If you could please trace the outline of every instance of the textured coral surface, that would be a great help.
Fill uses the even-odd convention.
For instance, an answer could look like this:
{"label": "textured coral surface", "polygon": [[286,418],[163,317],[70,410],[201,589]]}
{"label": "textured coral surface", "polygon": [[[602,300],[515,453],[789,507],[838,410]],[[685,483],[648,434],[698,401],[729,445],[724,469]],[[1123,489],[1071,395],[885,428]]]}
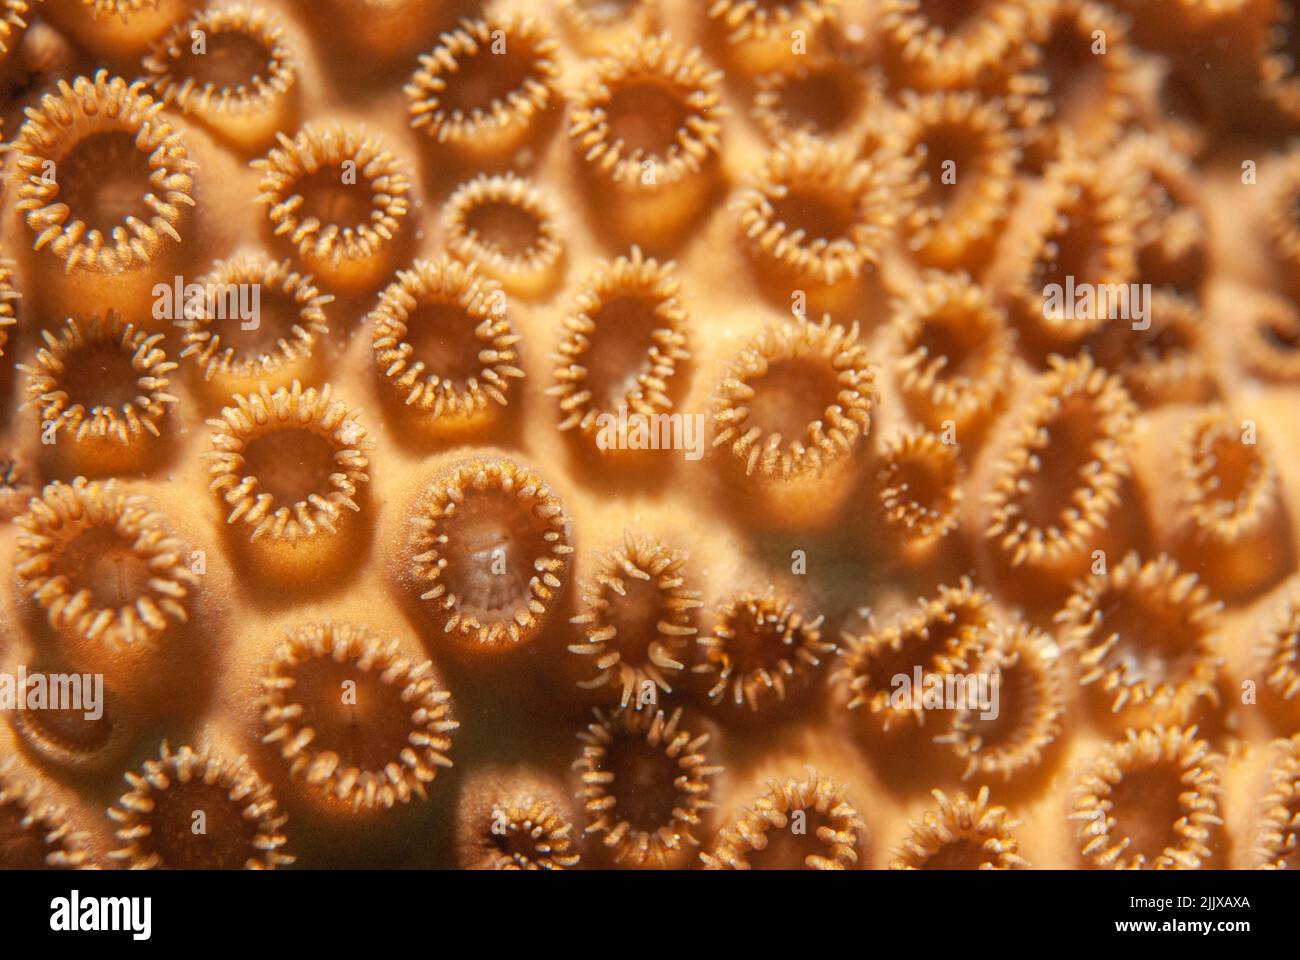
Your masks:
{"label": "textured coral surface", "polygon": [[[298,0],[126,3],[0,2],[0,114],[5,142],[0,281],[0,675],[83,672],[105,678],[103,717],[71,709],[10,711],[0,718],[0,866],[202,867],[1163,868],[1300,866],[1300,570],[1300,305],[1300,159],[1285,146],[1300,119],[1293,4],[1140,0]],[[893,696],[916,676],[997,678],[998,716]],[[1053,301],[1051,284],[1149,290],[1149,325]],[[671,416],[668,449],[642,449],[636,426]],[[226,299],[174,303],[188,283],[212,284]],[[261,298],[256,330],[237,313],[252,284]]]}

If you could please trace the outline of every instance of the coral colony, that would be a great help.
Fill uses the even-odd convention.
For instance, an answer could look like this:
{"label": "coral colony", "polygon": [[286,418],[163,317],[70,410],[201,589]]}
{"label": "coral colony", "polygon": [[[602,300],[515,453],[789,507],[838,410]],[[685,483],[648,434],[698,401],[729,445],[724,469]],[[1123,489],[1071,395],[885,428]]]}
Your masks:
{"label": "coral colony", "polygon": [[[1300,392],[1300,153],[1286,146],[1300,119],[1295,0],[101,0],[0,0],[0,735],[0,866],[65,868],[862,869],[1300,868],[1300,506],[1294,409]],[[58,929],[150,932],[148,903],[84,895],[70,883],[53,916]]]}

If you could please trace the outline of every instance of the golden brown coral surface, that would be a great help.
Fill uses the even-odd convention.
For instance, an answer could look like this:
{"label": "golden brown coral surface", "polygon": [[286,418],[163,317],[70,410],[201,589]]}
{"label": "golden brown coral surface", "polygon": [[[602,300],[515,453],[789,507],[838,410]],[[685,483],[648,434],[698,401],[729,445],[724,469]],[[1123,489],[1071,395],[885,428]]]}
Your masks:
{"label": "golden brown coral surface", "polygon": [[[1287,4],[1247,3],[1153,25],[1141,5],[1090,0],[708,2],[693,0],[390,0],[371,24],[351,1],[167,0],[144,17],[95,20],[96,5],[49,0],[0,21],[0,134],[6,143],[0,241],[0,674],[102,673],[104,715],[55,706],[0,717],[0,866],[831,867],[835,869],[1296,865],[1295,737],[1300,731],[1300,429],[1299,182]],[[185,833],[194,803],[212,826],[201,843]],[[996,714],[955,694],[994,689]]]}

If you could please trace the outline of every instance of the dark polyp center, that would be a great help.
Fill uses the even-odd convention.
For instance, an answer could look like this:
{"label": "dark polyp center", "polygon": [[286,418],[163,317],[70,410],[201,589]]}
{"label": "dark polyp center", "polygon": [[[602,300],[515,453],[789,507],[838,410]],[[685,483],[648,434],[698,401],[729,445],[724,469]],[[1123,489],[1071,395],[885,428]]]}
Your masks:
{"label": "dark polyp center", "polygon": [[1164,764],[1125,773],[1122,780],[1113,789],[1111,799],[1114,806],[1110,814],[1116,822],[1114,833],[1116,840],[1129,836],[1133,843],[1125,852],[1126,856],[1144,855],[1148,862],[1179,842],[1173,826],[1186,814],[1178,798],[1184,790],[1177,770]]}
{"label": "dark polyp center", "polygon": [[980,842],[976,839],[962,836],[946,842],[919,866],[925,870],[978,870],[981,864],[992,860],[991,855],[984,851]]}
{"label": "dark polyp center", "polygon": [[934,455],[912,455],[900,459],[894,464],[889,477],[889,484],[903,489],[902,500],[930,511],[940,511],[951,479],[946,475],[945,464],[936,462]]}
{"label": "dark polyp center", "polygon": [[621,596],[606,589],[604,597],[610,604],[604,616],[604,622],[618,630],[614,643],[624,662],[634,665],[649,663],[649,647],[660,638],[657,628],[658,622],[669,620],[670,614],[664,607],[664,594],[655,585],[653,579],[648,581],[623,577],[625,595]]}
{"label": "dark polyp center", "polygon": [[[1184,250],[1183,255],[1171,260],[1161,246],[1149,245],[1138,252],[1138,272],[1143,281],[1151,283],[1155,287],[1167,286],[1179,293],[1195,298],[1205,270],[1205,252],[1202,246],[1196,245]],[[1174,216],[1180,219],[1187,215],[1195,216],[1190,211],[1184,210]],[[1172,329],[1172,325],[1166,325],[1163,329]]]}
{"label": "dark polyp center", "polygon": [[487,824],[487,833],[488,843],[500,854],[510,858],[519,864],[533,861],[538,857],[537,844],[529,832],[512,822],[506,824],[505,833],[500,833],[493,829],[495,819]]}
{"label": "dark polyp center", "polygon": [[1157,90],[1159,108],[1169,119],[1199,128],[1205,126],[1209,112],[1204,94],[1197,79],[1179,67],[1170,66],[1163,75]]}
{"label": "dark polyp center", "polygon": [[942,208],[952,208],[960,198],[969,191],[969,186],[981,176],[977,134],[965,125],[945,122],[927,131],[922,142],[924,149],[924,169],[928,178],[926,192],[928,204]]}
{"label": "dark polyp center", "polygon": [[1035,265],[1038,278],[1043,287],[1056,282],[1065,290],[1068,277],[1073,277],[1076,288],[1083,283],[1099,284],[1104,281],[1106,257],[1105,239],[1102,224],[1086,210],[1077,208],[1065,211],[1069,221],[1065,228],[1044,238],[1044,247],[1054,244],[1056,251],[1055,259],[1045,259],[1046,254],[1041,254]]}
{"label": "dark polyp center", "polygon": [[502,102],[512,93],[521,89],[533,73],[536,60],[533,50],[522,38],[496,36],[478,44],[477,53],[457,56],[457,62],[460,69],[448,78],[447,86],[438,95],[448,113],[471,115],[476,111],[488,111],[495,105]]}
{"label": "dark polyp center", "polygon": [[67,358],[66,369],[61,385],[68,394],[71,403],[78,404],[91,411],[99,407],[120,410],[133,401],[142,393],[136,380],[142,375],[134,366],[131,356],[115,343],[93,343],[77,350]]}
{"label": "dark polyp center", "polygon": [[833,241],[847,238],[854,224],[854,213],[851,201],[845,196],[826,193],[811,186],[792,186],[784,196],[771,199],[774,221],[784,223],[789,231],[804,231],[805,237],[802,243],[806,246],[819,239]]}
{"label": "dark polyp center", "polygon": [[240,30],[217,33],[208,33],[205,39],[206,53],[194,53],[192,43],[184,46],[185,53],[172,68],[179,81],[193,79],[198,86],[211,85],[218,90],[231,89],[250,84],[256,77],[266,78],[271,61],[270,51],[257,39]]}
{"label": "dark polyp center", "polygon": [[630,154],[640,151],[645,157],[664,157],[679,143],[692,112],[677,90],[649,81],[622,86],[612,94],[607,109],[611,141],[624,143],[626,152]]}
{"label": "dark polyp center", "polygon": [[103,710],[99,719],[88,719],[85,715],[93,710],[89,699],[94,692],[83,685],[82,707],[75,709],[49,709],[28,711],[18,715],[20,723],[24,725],[33,739],[59,748],[73,754],[92,755],[108,744],[113,731],[113,722],[106,707],[100,703]]}
{"label": "dark polyp center", "polygon": [[677,764],[663,752],[640,739],[616,740],[610,747],[605,768],[615,776],[608,789],[617,802],[613,815],[615,821],[626,819],[634,830],[652,832],[672,822],[674,809],[681,802],[674,781],[683,774]]}
{"label": "dark polyp center", "polygon": [[175,869],[242,869],[249,858],[260,855],[254,844],[257,833],[256,822],[242,818],[242,803],[231,800],[222,786],[194,779],[186,783],[172,776],[168,789],[153,794],[154,809],[144,816],[152,832],[141,840],[141,846],[160,855],[165,867]]}
{"label": "dark polyp center", "polygon": [[1098,643],[1113,634],[1118,634],[1118,643],[1107,656],[1107,666],[1125,666],[1129,677],[1152,684],[1178,681],[1196,654],[1200,632],[1187,621],[1186,612],[1162,594],[1147,592],[1131,586],[1122,591],[1110,590],[1103,592],[1096,605],[1100,615],[1095,634]]}
{"label": "dark polyp center", "polygon": [[89,589],[95,607],[113,609],[133,605],[137,600],[151,592],[149,581],[153,575],[148,563],[134,548],[131,542],[106,525],[90,528],[79,534],[64,547],[58,561],[59,571],[69,578],[71,592]]}
{"label": "dark polyp center", "polygon": [[1140,360],[1158,362],[1191,352],[1192,346],[1188,331],[1174,321],[1161,324],[1153,322],[1149,331],[1134,331],[1134,353]]}
{"label": "dark polyp center", "polygon": [[506,257],[516,258],[525,255],[539,240],[540,221],[534,214],[516,204],[502,201],[491,201],[476,204],[465,215],[466,232],[477,236],[480,243],[497,250]]}
{"label": "dark polyp center", "polygon": [[655,344],[654,333],[667,325],[657,316],[658,301],[634,294],[615,296],[601,305],[592,318],[596,328],[588,335],[589,346],[583,360],[588,372],[586,385],[593,393],[596,405],[612,412],[625,401],[628,393],[639,390],[638,378],[651,370],[650,352]]}
{"label": "dark polyp center", "polygon": [[905,675],[910,683],[914,678],[914,669],[919,666],[924,674],[933,671],[935,657],[948,651],[948,636],[935,631],[925,633],[909,630],[903,633],[901,645],[897,650],[885,646],[871,658],[868,668],[872,688],[876,690],[893,690],[892,680],[895,676]]}
{"label": "dark polyp center", "polygon": [[969,734],[982,739],[981,750],[986,751],[1014,745],[1014,738],[1025,730],[1039,704],[1039,699],[1031,672],[1022,663],[998,671],[997,705],[997,717],[981,717],[982,711],[978,705],[969,703],[964,717],[968,724]]}
{"label": "dark polyp center", "polygon": [[1095,407],[1085,399],[1076,396],[1065,399],[1061,407],[1046,424],[1047,436],[1046,446],[1033,450],[1039,462],[1039,471],[1029,479],[1029,489],[1020,494],[1020,505],[1027,521],[1035,527],[1046,528],[1064,524],[1063,514],[1074,507],[1073,494],[1087,482],[1086,474],[1095,462],[1093,447],[1104,438]]}
{"label": "dark polyp center", "polygon": [[1259,331],[1269,345],[1281,351],[1294,352],[1300,349],[1300,324],[1289,318],[1273,315],[1267,315],[1259,320]]}
{"label": "dark polyp center", "polygon": [[127,218],[133,216],[147,222],[154,215],[142,199],[152,191],[150,158],[136,147],[134,134],[126,131],[110,131],[93,134],[79,142],[57,163],[54,174],[58,187],[58,201],[69,206],[71,219],[83,221],[90,227],[109,237],[114,227],[124,226]]}
{"label": "dark polyp center", "polygon": [[787,445],[793,439],[806,440],[809,426],[814,421],[825,421],[827,408],[837,403],[840,386],[837,372],[825,363],[801,358],[773,360],[765,375],[748,383],[756,392],[748,402],[750,413],[748,422],[760,428],[765,435],[780,434]]}
{"label": "dark polyp center", "polygon": [[[266,285],[260,285],[256,329],[242,329],[245,321],[227,311],[227,319],[212,319],[212,325],[226,343],[233,347],[237,355],[250,358],[276,353],[278,340],[291,338],[293,327],[301,322],[301,307],[292,295]],[[235,302],[253,306],[246,293],[244,301],[233,301],[227,293],[225,303]]]}
{"label": "dark polyp center", "polygon": [[[1093,32],[1071,18],[1062,18],[1053,26],[1048,41],[1044,44],[1041,63],[1043,73],[1048,85],[1048,94],[1055,105],[1058,118],[1072,118],[1092,99],[1094,86],[1103,67],[1104,54],[1093,54]],[[1107,37],[1108,50],[1113,38]]]}
{"label": "dark polyp center", "polygon": [[336,450],[330,441],[307,429],[283,428],[249,441],[243,453],[242,475],[257,478],[259,492],[270,493],[278,507],[291,506],[313,494],[324,496],[330,491],[329,477],[338,470],[334,458]]}
{"label": "dark polyp center", "polygon": [[[753,870],[781,870],[802,869],[806,867],[806,858],[811,855],[830,856],[831,849],[818,838],[817,831],[820,827],[828,825],[824,816],[812,808],[799,811],[805,815],[797,821],[794,810],[787,814],[790,818],[785,827],[769,826],[764,834],[767,844],[763,850],[754,849],[745,853],[744,858]],[[794,833],[797,824],[803,833]]]}
{"label": "dark polyp center", "polygon": [[1226,504],[1233,504],[1246,493],[1261,471],[1255,446],[1242,442],[1234,436],[1219,435],[1212,440],[1208,453],[1213,465],[1204,481],[1208,497]]}
{"label": "dark polyp center", "polygon": [[[790,634],[791,643],[786,644],[781,623],[757,623],[749,611],[743,611],[732,617],[727,625],[734,631],[734,636],[726,641],[723,651],[735,670],[741,674],[764,668],[771,668],[779,659],[791,657],[800,637],[797,632]],[[760,608],[764,614],[770,611]]]}
{"label": "dark polyp center", "polygon": [[927,364],[941,358],[945,361],[936,376],[940,382],[948,382],[962,377],[973,380],[979,378],[983,347],[988,341],[979,327],[970,323],[967,314],[951,309],[926,319],[922,325],[914,347],[926,349]]}
{"label": "dark polyp center", "polygon": [[329,657],[317,657],[298,665],[292,673],[296,684],[287,697],[304,707],[300,723],[317,733],[310,746],[313,753],[335,752],[345,766],[377,773],[389,764],[399,762],[401,752],[411,746],[409,739],[413,729],[412,714],[418,704],[402,702],[400,688],[384,683],[376,670],[362,671],[351,658],[341,663]]}
{"label": "dark polyp center", "polygon": [[437,377],[457,385],[464,385],[469,379],[481,377],[483,365],[479,360],[480,343],[472,333],[480,321],[469,316],[461,306],[453,303],[434,302],[419,304],[406,321],[407,330],[405,341],[412,346],[413,359],[425,363],[425,377]]}
{"label": "dark polyp center", "polygon": [[978,13],[982,4],[979,0],[921,0],[920,6],[922,14],[928,22],[948,33],[957,32]]}
{"label": "dark polyp center", "polygon": [[369,223],[374,212],[371,187],[359,162],[354,169],[341,162],[325,166],[302,177],[294,189],[304,200],[298,212],[300,219],[314,218],[326,225],[335,225],[342,229],[356,228]]}
{"label": "dark polyp center", "polygon": [[958,600],[946,604],[942,615],[934,618],[928,627],[930,635],[945,643],[954,643],[964,638],[973,630],[980,630],[986,628],[989,622],[987,612],[977,603],[972,600]]}
{"label": "dark polyp center", "polygon": [[518,497],[493,489],[482,491],[468,489],[454,516],[440,520],[439,527],[449,540],[441,550],[448,563],[444,575],[449,588],[458,596],[458,610],[474,614],[484,621],[512,619],[516,609],[523,606],[529,597],[529,582],[536,574],[534,563],[550,553],[543,535],[546,528]]}
{"label": "dark polyp center", "polygon": [[825,69],[791,77],[781,93],[781,105],[788,118],[789,127],[816,133],[833,134],[841,130],[855,115],[859,104],[859,92],[853,81],[853,77],[841,69]]}
{"label": "dark polyp center", "polygon": [[11,801],[0,805],[0,867],[7,869],[40,869],[46,866],[45,858],[51,850],[43,843],[42,828],[38,825],[26,826],[22,823],[28,811],[15,802]]}

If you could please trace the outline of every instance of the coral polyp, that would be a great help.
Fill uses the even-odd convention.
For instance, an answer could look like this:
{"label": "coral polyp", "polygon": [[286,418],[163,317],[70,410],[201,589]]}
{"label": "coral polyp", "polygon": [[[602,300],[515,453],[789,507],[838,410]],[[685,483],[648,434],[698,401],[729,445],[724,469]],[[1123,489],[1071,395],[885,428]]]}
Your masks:
{"label": "coral polyp", "polygon": [[922,90],[971,86],[988,80],[989,75],[1003,68],[1009,54],[1023,47],[1041,5],[1032,0],[994,0],[990,2],[960,4],[931,0],[886,0],[882,7],[879,29],[891,70]]}
{"label": "coral polyp", "polygon": [[759,269],[776,272],[793,290],[803,286],[823,297],[846,296],[845,287],[876,267],[888,232],[898,220],[898,200],[890,189],[890,178],[879,163],[857,157],[851,149],[799,135],[770,152],[759,175],[734,198],[741,242]]}
{"label": "coral polyp", "polygon": [[276,261],[263,257],[247,256],[214,263],[199,285],[231,293],[254,286],[258,291],[258,314],[239,324],[240,329],[222,333],[226,299],[218,297],[194,303],[195,309],[176,321],[182,347],[178,356],[196,364],[213,393],[224,399],[232,394],[257,390],[263,384],[283,387],[313,371],[312,361],[323,348],[322,339],[330,332],[325,309],[335,298],[319,291],[311,277],[293,271],[288,261]]}
{"label": "coral polyp", "polygon": [[942,586],[935,597],[920,598],[915,608],[902,613],[886,625],[871,623],[864,634],[845,633],[839,665],[831,679],[841,689],[848,711],[861,711],[862,722],[887,732],[926,724],[924,701],[920,690],[903,697],[899,677],[911,681],[915,674],[949,676],[971,668],[982,645],[981,635],[991,625],[994,612],[992,596],[967,579],[954,587]]}
{"label": "coral polyp", "polygon": [[[366,482],[367,459],[361,451],[365,434],[354,413],[333,397],[328,386],[320,391],[294,383],[291,388],[234,397],[235,405],[226,408],[219,419],[212,420],[214,452],[211,457],[211,488],[232,508],[226,522],[243,524],[252,542],[263,538],[292,540],[333,533],[344,510],[360,510],[355,500],[359,485]],[[279,469],[261,481],[249,461],[265,438],[307,447],[320,459],[321,489],[314,489],[311,476],[282,476]],[[267,458],[267,467],[276,467],[273,454]],[[303,492],[292,490],[296,478]]]}
{"label": "coral polyp", "polygon": [[570,621],[584,633],[583,641],[569,646],[569,652],[587,664],[579,687],[618,694],[620,706],[625,707],[635,698],[640,705],[656,700],[659,692],[670,694],[686,668],[697,631],[695,611],[702,605],[697,591],[690,588],[685,555],[655,540],[626,533],[622,544],[602,556],[595,575],[583,588],[581,612]]}
{"label": "coral polyp", "polygon": [[447,201],[444,214],[448,229],[448,246],[453,255],[468,263],[476,263],[513,293],[526,297],[538,295],[552,284],[562,261],[565,247],[564,232],[554,203],[534,184],[513,174],[490,176],[484,174],[461,185]]}
{"label": "coral polyp", "polygon": [[1049,371],[1042,375],[1008,431],[989,502],[992,509],[985,535],[1013,564],[1056,564],[1082,552],[1090,540],[1105,529],[1120,502],[1121,483],[1130,475],[1134,404],[1120,383],[1086,356],[1073,362],[1053,356]]}
{"label": "coral polyp", "polygon": [[866,824],[848,796],[845,787],[809,768],[802,778],[790,777],[783,781],[770,780],[764,791],[743,809],[732,822],[723,827],[711,852],[701,853],[701,859],[707,869],[793,869],[840,870],[860,868],[868,832]]}
{"label": "coral polyp", "polygon": [[22,590],[46,615],[51,627],[75,640],[109,649],[155,645],[190,619],[190,597],[198,582],[190,566],[190,548],[174,534],[166,517],[145,498],[127,491],[115,481],[91,482],[79,477],[70,484],[56,481],[46,486],[16,521],[21,531],[13,563]]}
{"label": "coral polyp", "polygon": [[882,450],[876,481],[880,503],[886,521],[902,541],[915,543],[941,539],[957,528],[962,497],[961,483],[963,472],[957,445],[944,442],[939,435],[924,431],[915,431],[902,436]]}
{"label": "coral polyp", "polygon": [[322,127],[306,126],[293,138],[277,132],[278,146],[252,165],[261,175],[256,202],[264,206],[275,237],[286,237],[310,272],[327,279],[341,290],[358,293],[382,277],[395,254],[395,247],[409,213],[411,182],[406,164],[390,152],[382,138],[361,129],[334,124]]}
{"label": "coral polyp", "polygon": [[1128,731],[1123,739],[1105,747],[1077,783],[1070,818],[1076,822],[1077,845],[1081,856],[1090,867],[1102,869],[1197,869],[1207,865],[1223,823],[1220,813],[1220,758],[1213,754],[1205,740],[1198,738],[1196,728],[1156,727]]}
{"label": "coral polyp", "polygon": [[437,625],[452,653],[477,659],[514,651],[534,638],[549,615],[567,578],[573,549],[563,505],[538,473],[509,459],[476,459],[453,466],[430,483],[410,520],[409,572],[422,607]]}
{"label": "coral polyp", "polygon": [[951,266],[967,264],[989,248],[994,233],[1009,214],[1015,185],[1011,173],[1020,161],[1020,142],[999,104],[986,102],[969,93],[939,93],[922,96],[910,95],[904,100],[893,146],[909,166],[909,180],[916,194],[914,205],[902,221],[917,257],[936,265]]}
{"label": "coral polyp", "polygon": [[90,856],[85,847],[85,836],[72,828],[68,821],[65,809],[44,799],[38,787],[22,780],[12,760],[7,758],[0,766],[0,836],[4,842],[0,846],[0,867],[7,869],[78,869],[90,864]]}
{"label": "coral polyp", "polygon": [[715,612],[712,625],[698,640],[701,661],[694,669],[716,714],[735,720],[772,718],[807,694],[818,674],[823,671],[836,649],[834,644],[822,638],[823,615],[808,616],[791,600],[770,589],[763,593],[743,592],[730,599]]}
{"label": "coral polyp", "polygon": [[1300,596],[1293,583],[1286,592],[1280,608],[1265,630],[1258,652],[1264,664],[1265,681],[1276,694],[1285,700],[1291,700],[1300,694]]}
{"label": "coral polyp", "polygon": [[464,787],[458,806],[459,823],[456,838],[458,865],[466,869],[501,870],[565,870],[580,867],[579,837],[566,798],[557,784],[528,771],[492,769],[477,773]]}
{"label": "coral polyp", "polygon": [[[646,257],[638,247],[629,256],[598,263],[564,320],[565,336],[555,356],[554,384],[548,392],[557,398],[561,418],[559,428],[595,435],[603,415],[617,416],[620,409],[646,418],[673,408],[672,393],[678,392],[679,365],[690,358],[685,331],[689,322],[674,273],[675,265]],[[628,356],[630,344],[640,339],[643,349],[641,355]]]}
{"label": "coral polyp", "polygon": [[296,57],[287,40],[283,24],[275,14],[263,8],[244,4],[205,9],[184,23],[178,23],[167,36],[157,43],[143,64],[158,97],[243,147],[254,148],[269,141],[291,120],[291,98],[297,87]]}
{"label": "coral polyp", "polygon": [[260,675],[263,740],[277,751],[293,777],[329,808],[345,813],[377,811],[428,798],[428,790],[440,771],[453,765],[449,753],[458,723],[452,716],[450,698],[429,661],[417,662],[404,655],[397,639],[385,639],[365,625],[315,621],[290,630],[264,663]]}
{"label": "coral polyp", "polygon": [[359,535],[369,479],[366,430],[356,411],[334,397],[331,386],[304,388],[296,381],[272,392],[264,382],[256,393],[235,395],[218,417],[209,420],[212,449],[204,455],[208,461],[209,489],[226,509],[225,521],[248,555],[257,558],[263,574],[277,581],[336,573],[340,564],[347,563]]}
{"label": "coral polyp", "polygon": [[[92,78],[80,77],[72,84],[60,83],[57,94],[47,95],[25,125],[13,147],[19,157],[14,171],[22,210],[38,251],[47,247],[71,270],[79,268],[109,272],[147,264],[169,243],[180,243],[179,227],[187,207],[195,205],[191,193],[195,164],[190,160],[179,133],[158,116],[164,105],[145,94],[143,82],[131,84],[102,70]],[[94,172],[109,163],[120,171],[122,182],[99,180]]]}
{"label": "coral polyp", "polygon": [[1064,684],[1059,645],[1043,634],[1021,623],[995,628],[983,642],[973,664],[976,673],[998,678],[998,709],[984,712],[977,705],[969,704],[955,714],[951,731],[935,739],[950,745],[957,757],[966,762],[963,780],[978,774],[985,777],[999,775],[1008,780],[1040,765],[1045,754],[1061,736],[1065,711]]}
{"label": "coral polyp", "polygon": [[1109,701],[1112,712],[1144,715],[1155,721],[1186,722],[1203,701],[1216,702],[1219,658],[1215,652],[1218,606],[1194,574],[1184,572],[1166,555],[1145,562],[1132,552],[1105,572],[1093,575],[1079,586],[1057,618],[1062,627],[1065,645],[1078,654],[1082,685],[1099,684],[1098,693]]}
{"label": "coral polyp", "polygon": [[593,177],[598,201],[623,229],[638,234],[672,234],[697,215],[706,201],[722,147],[720,72],[709,68],[699,48],[684,48],[667,35],[646,38],[625,46],[598,62],[574,99],[569,112],[569,137],[576,156]]}
{"label": "coral polyp", "polygon": [[842,0],[710,0],[705,6],[708,18],[715,23],[728,46],[729,59],[736,72],[749,73],[776,70],[798,63],[800,57],[829,43],[823,40],[822,33],[839,19]]}
{"label": "coral polyp", "polygon": [[898,341],[897,380],[907,402],[931,429],[941,429],[948,419],[960,434],[976,433],[983,420],[991,419],[1007,389],[1006,377],[1010,369],[1012,340],[1004,312],[995,304],[989,289],[976,283],[967,274],[927,273],[917,291],[896,307],[893,323]]}
{"label": "coral polyp", "polygon": [[179,401],[170,390],[169,374],[178,367],[163,351],[164,334],[149,334],[113,313],[80,321],[71,317],[56,336],[43,330],[44,345],[37,352],[32,365],[18,365],[26,374],[27,404],[36,410],[47,436],[54,436],[56,447],[60,432],[73,450],[59,453],[85,472],[121,469],[142,454],[141,448],[161,438],[168,406]]}
{"label": "coral polyp", "polygon": [[698,847],[712,809],[712,779],[722,771],[706,754],[709,734],[694,734],[683,726],[681,709],[668,714],[661,710],[627,708],[609,715],[597,712],[596,720],[578,735],[583,748],[574,768],[579,777],[578,797],[588,820],[586,832],[604,848],[603,853],[614,865],[636,868],[660,868],[684,865]]}
{"label": "coral polyp", "polygon": [[1275,757],[1269,771],[1269,789],[1261,799],[1256,844],[1252,855],[1253,865],[1266,869],[1296,869],[1300,864],[1300,736],[1275,743]]}
{"label": "coral polyp", "polygon": [[[828,315],[818,324],[802,318],[769,328],[745,346],[732,361],[714,396],[714,447],[725,447],[734,462],[746,475],[781,481],[820,473],[832,464],[850,457],[871,428],[871,412],[875,402],[874,371],[859,340],[859,328],[834,324]],[[782,394],[797,383],[805,394],[814,383],[819,391],[809,398],[807,420],[782,408]]]}
{"label": "coral polyp", "polygon": [[388,390],[390,400],[400,403],[410,414],[422,418],[422,427],[443,435],[482,428],[500,408],[508,406],[514,380],[524,377],[515,347],[520,338],[512,331],[504,290],[495,280],[478,276],[476,261],[467,265],[445,258],[434,261],[417,260],[409,270],[399,271],[395,281],[381,292],[379,302],[368,318],[375,368]]}
{"label": "coral polyp", "polygon": [[116,838],[123,845],[110,853],[110,857],[135,869],[270,869],[293,863],[293,857],[282,851],[286,841],[282,828],[288,819],[279,811],[269,785],[250,769],[242,756],[233,760],[185,745],[173,751],[164,740],[158,758],[146,761],[141,771],[125,774],[130,788],[109,811],[109,818],[117,825]]}
{"label": "coral polyp", "polygon": [[939,869],[948,870],[990,869],[997,870],[1015,869],[1030,866],[1018,853],[1019,845],[1015,831],[1022,823],[1013,818],[1004,807],[989,804],[989,787],[981,787],[973,800],[963,792],[950,797],[940,790],[932,791],[938,806],[926,811],[922,819],[911,823],[911,831],[890,863],[890,869],[903,870]]}
{"label": "coral polyp", "polygon": [[[871,870],[891,888],[916,869],[1275,868],[1296,866],[1300,607],[1300,0],[0,0],[0,867],[574,870],[648,869]],[[382,883],[335,900],[350,917]],[[303,914],[292,935],[339,929]]]}
{"label": "coral polyp", "polygon": [[556,82],[559,71],[554,59],[559,45],[542,22],[533,18],[464,21],[455,29],[442,35],[440,45],[420,58],[420,66],[405,89],[409,101],[410,124],[436,142],[469,155],[472,159],[485,160],[518,146],[559,97]]}

